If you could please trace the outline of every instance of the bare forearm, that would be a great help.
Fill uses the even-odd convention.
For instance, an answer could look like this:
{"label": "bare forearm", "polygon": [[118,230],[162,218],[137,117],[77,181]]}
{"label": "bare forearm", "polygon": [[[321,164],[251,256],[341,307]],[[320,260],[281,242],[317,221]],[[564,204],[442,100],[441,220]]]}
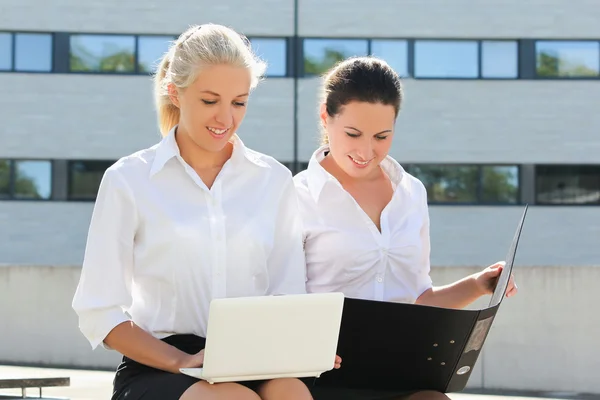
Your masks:
{"label": "bare forearm", "polygon": [[462,309],[475,301],[483,295],[475,280],[475,276],[472,275],[467,277],[446,286],[434,287],[428,290],[419,297],[415,303],[419,304],[447,308]]}
{"label": "bare forearm", "polygon": [[125,356],[133,360],[145,365],[174,373],[179,373],[179,366],[188,354],[154,337],[130,321],[119,324],[107,336],[104,341],[109,347],[119,352]]}

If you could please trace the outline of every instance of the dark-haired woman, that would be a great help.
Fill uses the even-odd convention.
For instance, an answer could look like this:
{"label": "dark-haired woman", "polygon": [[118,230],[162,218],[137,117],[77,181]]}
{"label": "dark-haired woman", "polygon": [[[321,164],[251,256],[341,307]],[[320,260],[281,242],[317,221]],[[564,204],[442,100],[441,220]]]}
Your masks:
{"label": "dark-haired woman", "polygon": [[[312,292],[342,291],[348,297],[373,300],[423,304],[449,308],[463,308],[493,290],[494,282],[503,268],[504,262],[496,263],[475,274],[443,287],[433,287],[430,275],[430,259],[429,217],[426,189],[420,181],[408,173],[388,154],[395,134],[395,125],[403,97],[401,81],[398,74],[384,61],[371,56],[346,59],[331,69],[324,78],[320,113],[323,135],[322,146],[314,152],[307,169],[294,177],[299,197],[304,229],[305,252],[307,265],[307,291]],[[424,399],[448,399],[444,394],[435,392],[405,393],[383,393],[375,390],[366,392],[352,391],[337,394],[334,398],[355,399],[397,399],[405,397]],[[506,295],[516,295],[517,288],[511,276]],[[314,392],[315,399],[328,398],[334,393],[325,393],[319,389]]]}

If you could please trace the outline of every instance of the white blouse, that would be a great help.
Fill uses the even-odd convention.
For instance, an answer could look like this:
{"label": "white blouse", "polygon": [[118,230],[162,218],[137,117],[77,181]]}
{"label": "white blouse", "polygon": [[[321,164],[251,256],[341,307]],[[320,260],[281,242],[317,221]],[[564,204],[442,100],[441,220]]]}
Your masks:
{"label": "white blouse", "polygon": [[237,136],[233,137],[234,148],[231,158],[226,162],[210,190],[181,156],[174,135],[175,127],[161,142],[154,146],[121,159],[107,170],[102,180],[91,220],[81,276],[72,305],[79,317],[79,327],[94,349],[98,346],[115,326],[130,319],[157,338],[179,333],[189,333],[205,337],[209,303],[213,298],[279,294],[306,293],[305,263],[297,198],[290,171],[273,158],[248,149]]}
{"label": "white blouse", "polygon": [[414,303],[419,296],[432,286],[429,257],[430,252],[429,221],[426,189],[420,181],[403,170],[401,166],[389,156],[382,162],[381,166],[390,179],[394,188],[393,197],[381,214],[381,232],[349,193],[345,191],[339,182],[320,165],[328,148],[323,146],[314,153],[307,169],[294,177],[300,203],[300,208],[304,226],[305,253],[307,265],[307,292],[322,292],[341,291],[348,297],[384,301]]}

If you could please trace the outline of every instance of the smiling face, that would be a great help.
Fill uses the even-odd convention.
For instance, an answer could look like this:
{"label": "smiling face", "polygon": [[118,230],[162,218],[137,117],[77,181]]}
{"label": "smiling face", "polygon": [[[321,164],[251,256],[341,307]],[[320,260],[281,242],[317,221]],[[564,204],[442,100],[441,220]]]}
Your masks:
{"label": "smiling face", "polygon": [[180,109],[178,136],[183,136],[182,141],[184,145],[192,142],[201,149],[208,152],[219,152],[223,150],[231,137],[235,133],[245,117],[248,98],[251,86],[251,71],[245,68],[226,65],[214,65],[203,68],[196,80],[188,87],[184,89],[179,89],[171,84],[169,88],[169,95],[174,105]]}
{"label": "smiling face", "polygon": [[388,155],[392,142],[396,112],[394,106],[375,103],[352,101],[342,107],[337,115],[331,117],[327,114],[325,104],[321,108],[321,119],[329,140],[330,157],[334,160],[336,165],[347,175],[354,178],[362,178],[371,176],[378,172],[379,164]]}

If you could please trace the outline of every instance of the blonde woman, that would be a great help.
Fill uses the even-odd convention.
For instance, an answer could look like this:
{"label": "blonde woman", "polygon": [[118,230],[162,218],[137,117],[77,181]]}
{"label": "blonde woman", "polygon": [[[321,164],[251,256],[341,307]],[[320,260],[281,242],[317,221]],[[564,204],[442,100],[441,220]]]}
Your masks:
{"label": "blonde woman", "polygon": [[160,129],[164,138],[154,146],[122,158],[107,170],[100,186],[91,222],[81,277],[73,302],[81,330],[94,348],[101,344],[124,355],[115,377],[113,399],[175,400],[204,399],[312,399],[307,388],[299,379],[280,379],[263,382],[209,384],[179,373],[181,367],[201,367],[209,305],[212,298],[297,293],[305,293],[305,264],[295,190],[290,172],[273,158],[246,148],[236,133],[245,116],[250,94],[265,70],[265,64],[252,53],[247,40],[229,28],[210,24],[190,28],[176,40],[162,61],[155,79],[155,95]]}

